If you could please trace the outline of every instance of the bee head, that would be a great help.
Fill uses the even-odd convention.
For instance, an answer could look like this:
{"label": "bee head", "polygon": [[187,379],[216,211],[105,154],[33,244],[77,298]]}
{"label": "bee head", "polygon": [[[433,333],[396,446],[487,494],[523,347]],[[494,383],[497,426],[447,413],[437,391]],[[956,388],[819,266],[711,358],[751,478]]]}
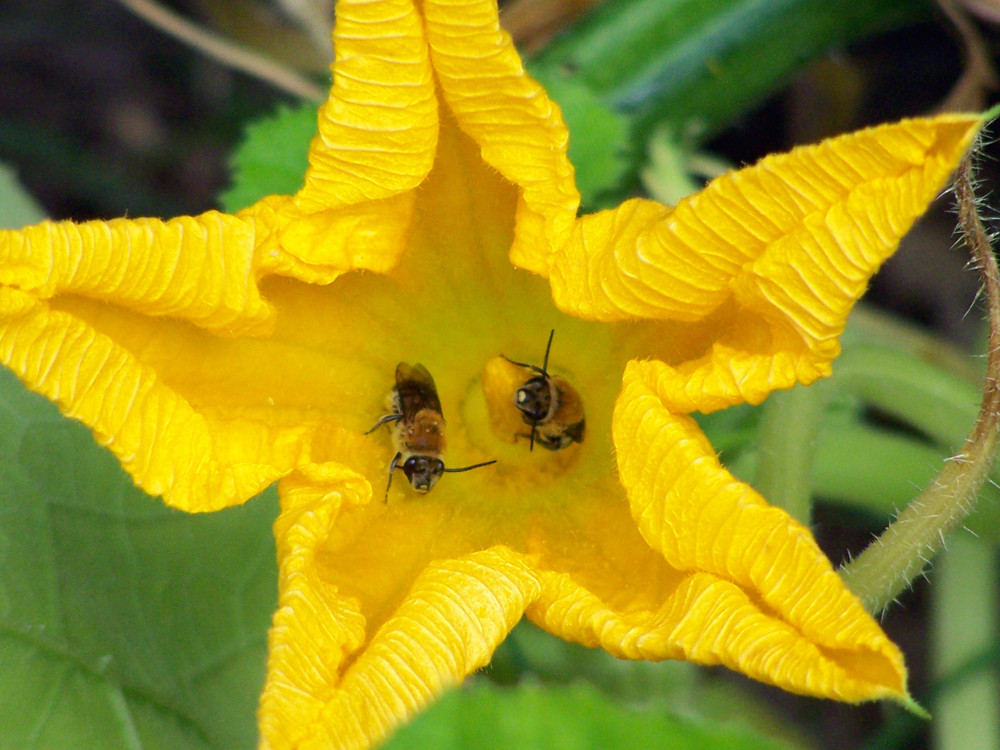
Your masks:
{"label": "bee head", "polygon": [[525,382],[515,393],[514,401],[515,405],[522,415],[524,422],[530,425],[543,421],[550,413],[552,406],[552,391],[551,382],[547,375],[533,377]]}
{"label": "bee head", "polygon": [[413,455],[406,459],[401,467],[414,490],[420,493],[427,493],[432,489],[445,471],[444,463],[441,459],[424,455]]}

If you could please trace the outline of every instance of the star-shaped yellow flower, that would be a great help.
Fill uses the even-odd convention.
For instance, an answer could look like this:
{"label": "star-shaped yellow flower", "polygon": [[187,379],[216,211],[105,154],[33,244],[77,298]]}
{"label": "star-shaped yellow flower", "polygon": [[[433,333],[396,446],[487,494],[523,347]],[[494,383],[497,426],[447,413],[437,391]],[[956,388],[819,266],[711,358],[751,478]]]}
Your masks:
{"label": "star-shaped yellow flower", "polygon": [[[283,509],[275,525],[280,565],[280,604],[270,636],[268,678],[259,713],[262,747],[363,747],[384,737],[443,690],[482,666],[523,614],[551,633],[628,658],[721,664],[792,691],[851,701],[907,697],[902,656],[840,580],[805,529],[726,472],[689,413],[763,400],[770,391],[828,375],[847,313],[875,271],[942,186],[981,126],[977,116],[945,116],[872,129],[778,156],[722,178],[673,209],[641,199],[581,220],[560,112],[526,73],[489,0],[339,0],[333,91],[322,110],[303,188],[294,196],[272,196],[234,215],[45,224],[0,234],[0,359],[29,385],[90,426],[144,489],[187,511],[210,511],[242,502],[278,479]],[[418,495],[400,474],[385,497],[387,470],[397,450],[387,429],[367,432],[384,414],[399,362],[424,364],[436,382],[448,435],[443,460],[450,469],[496,459],[497,464],[442,478],[432,492]],[[557,452],[530,445],[514,396],[527,378],[552,374],[577,391],[587,418],[583,439]],[[506,360],[540,366],[550,330],[556,330],[545,375]]]}

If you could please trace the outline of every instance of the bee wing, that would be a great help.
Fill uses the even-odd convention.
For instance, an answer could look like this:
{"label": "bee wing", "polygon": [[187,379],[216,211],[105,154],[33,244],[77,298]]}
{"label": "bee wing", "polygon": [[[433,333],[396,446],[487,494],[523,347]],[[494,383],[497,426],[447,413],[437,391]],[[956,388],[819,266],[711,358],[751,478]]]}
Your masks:
{"label": "bee wing", "polygon": [[429,409],[441,415],[441,406],[434,381],[428,370],[422,364],[410,365],[401,361],[396,368],[396,389],[404,421],[412,418],[418,412],[423,409]]}

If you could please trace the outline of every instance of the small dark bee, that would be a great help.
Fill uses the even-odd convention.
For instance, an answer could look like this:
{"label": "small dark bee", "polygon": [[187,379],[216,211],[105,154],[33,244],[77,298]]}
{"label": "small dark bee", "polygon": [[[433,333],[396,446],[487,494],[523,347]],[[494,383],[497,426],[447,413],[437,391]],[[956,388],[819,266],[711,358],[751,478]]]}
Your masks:
{"label": "small dark bee", "polygon": [[398,363],[395,374],[396,384],[391,395],[391,413],[383,417],[365,434],[369,434],[382,425],[395,423],[392,437],[396,453],[390,465],[386,493],[387,498],[394,471],[400,467],[414,490],[422,494],[431,491],[444,472],[453,473],[462,472],[496,463],[495,460],[455,469],[446,469],[441,457],[445,449],[444,420],[436,386],[428,370],[421,364]]}
{"label": "small dark bee", "polygon": [[526,381],[515,393],[513,399],[515,405],[521,413],[523,422],[531,427],[529,450],[533,450],[535,442],[550,450],[556,451],[566,448],[575,442],[583,442],[585,430],[585,418],[582,400],[577,391],[564,379],[548,374],[547,365],[555,329],[550,332],[542,367],[513,361],[505,357],[510,362],[537,374]]}

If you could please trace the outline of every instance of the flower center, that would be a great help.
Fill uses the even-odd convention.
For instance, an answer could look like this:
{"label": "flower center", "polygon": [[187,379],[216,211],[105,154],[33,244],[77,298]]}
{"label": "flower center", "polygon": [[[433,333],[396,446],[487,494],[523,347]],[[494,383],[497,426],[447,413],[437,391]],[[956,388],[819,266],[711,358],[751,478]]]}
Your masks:
{"label": "flower center", "polygon": [[[493,469],[497,481],[520,493],[535,489],[543,489],[551,482],[562,477],[579,461],[582,444],[570,440],[564,450],[545,449],[542,437],[536,437],[535,450],[530,450],[530,428],[515,402],[515,395],[531,375],[521,366],[498,355],[487,361],[481,376],[470,383],[461,407],[461,422],[466,429],[469,443],[498,460]],[[554,430],[555,426],[550,421],[545,427]]]}

